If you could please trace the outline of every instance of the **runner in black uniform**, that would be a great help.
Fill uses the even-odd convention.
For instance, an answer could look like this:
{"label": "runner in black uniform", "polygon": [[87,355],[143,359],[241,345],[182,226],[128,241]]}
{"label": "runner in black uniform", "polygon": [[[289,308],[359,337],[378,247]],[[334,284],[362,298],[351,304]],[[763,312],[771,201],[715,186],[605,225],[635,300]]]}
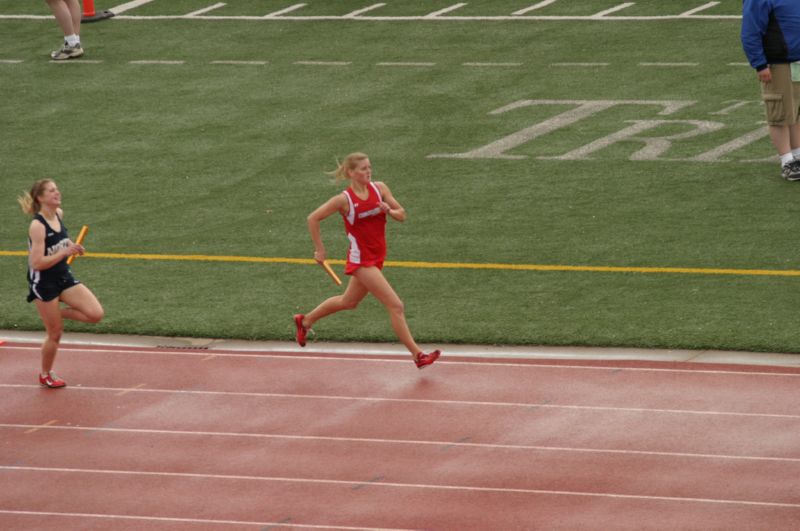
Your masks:
{"label": "runner in black uniform", "polygon": [[[54,299],[59,296],[62,291],[80,283],[72,275],[71,270],[67,262],[68,256],[49,269],[41,270],[34,269],[30,264],[29,259],[28,273],[29,293],[27,298],[28,302],[38,299],[46,302]],[[61,229],[57,231],[49,225],[40,212],[34,216],[34,220],[38,221],[45,227],[45,238],[44,242],[45,256],[51,256],[63,249],[68,249],[71,242],[68,236],[68,232],[57,212],[56,217]],[[32,248],[32,242],[29,236],[29,253]]]}
{"label": "runner in black uniform", "polygon": [[46,179],[35,182],[30,191],[18,199],[23,211],[33,216],[29,230],[29,259],[28,278],[29,288],[28,301],[35,303],[46,330],[47,336],[42,347],[42,370],[39,376],[40,385],[53,388],[64,387],[66,383],[51,372],[63,330],[63,318],[96,324],[103,318],[104,312],[98,300],[89,289],[74,278],[66,262],[69,256],[84,253],[84,248],[70,240],[62,220],[61,195],[54,181]]}

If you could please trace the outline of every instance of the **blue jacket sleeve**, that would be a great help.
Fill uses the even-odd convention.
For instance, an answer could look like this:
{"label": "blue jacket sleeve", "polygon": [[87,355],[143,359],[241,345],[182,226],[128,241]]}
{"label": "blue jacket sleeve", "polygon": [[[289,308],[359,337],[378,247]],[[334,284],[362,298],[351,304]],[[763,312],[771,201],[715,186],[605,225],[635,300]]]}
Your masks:
{"label": "blue jacket sleeve", "polygon": [[746,56],[751,66],[758,71],[765,69],[769,65],[764,51],[763,44],[763,40],[769,20],[769,16],[771,8],[771,3],[767,0],[744,0],[743,5],[741,33],[741,41]]}

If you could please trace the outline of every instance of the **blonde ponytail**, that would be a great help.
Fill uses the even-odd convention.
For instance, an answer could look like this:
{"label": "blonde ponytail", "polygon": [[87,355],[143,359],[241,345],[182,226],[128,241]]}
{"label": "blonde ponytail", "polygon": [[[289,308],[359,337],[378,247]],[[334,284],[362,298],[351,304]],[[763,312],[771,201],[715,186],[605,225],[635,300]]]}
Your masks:
{"label": "blonde ponytail", "polygon": [[343,162],[340,163],[337,158],[337,168],[333,171],[326,173],[334,177],[336,182],[344,181],[350,179],[348,172],[356,168],[358,163],[368,158],[368,156],[361,152],[355,152],[346,156]]}
{"label": "blonde ponytail", "polygon": [[38,199],[46,185],[54,181],[51,179],[42,179],[34,182],[29,192],[25,192],[20,196],[17,199],[24,213],[33,216],[39,213],[41,206]]}

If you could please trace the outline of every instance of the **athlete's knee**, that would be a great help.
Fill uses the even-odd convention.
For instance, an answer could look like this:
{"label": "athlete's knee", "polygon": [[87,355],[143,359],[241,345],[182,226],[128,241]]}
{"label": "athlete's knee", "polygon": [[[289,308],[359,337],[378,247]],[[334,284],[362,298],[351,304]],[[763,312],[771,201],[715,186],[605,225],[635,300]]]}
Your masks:
{"label": "athlete's knee", "polygon": [[404,305],[403,300],[397,299],[387,303],[386,306],[387,310],[392,313],[398,315],[404,315]]}
{"label": "athlete's knee", "polygon": [[46,330],[47,341],[58,344],[62,338],[63,332],[63,327],[59,326],[51,327]]}
{"label": "athlete's knee", "polygon": [[99,323],[103,319],[104,315],[104,309],[99,305],[95,308],[93,308],[89,311],[85,313],[89,323]]}

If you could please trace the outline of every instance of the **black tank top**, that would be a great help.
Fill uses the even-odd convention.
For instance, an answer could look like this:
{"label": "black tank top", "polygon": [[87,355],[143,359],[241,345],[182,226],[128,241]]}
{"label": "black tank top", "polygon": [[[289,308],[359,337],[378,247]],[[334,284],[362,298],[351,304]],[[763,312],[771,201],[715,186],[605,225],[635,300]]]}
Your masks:
{"label": "black tank top", "polygon": [[[45,242],[44,256],[50,256],[67,247],[69,243],[68,231],[60,217],[57,216],[61,229],[57,232],[52,228],[41,214],[36,214],[34,218],[43,224],[45,228]],[[58,278],[64,273],[70,270],[67,264],[67,258],[65,258],[47,270],[35,271],[29,263],[29,270],[28,279],[31,280],[37,276],[40,282]],[[29,237],[29,253],[32,246],[32,243]]]}

